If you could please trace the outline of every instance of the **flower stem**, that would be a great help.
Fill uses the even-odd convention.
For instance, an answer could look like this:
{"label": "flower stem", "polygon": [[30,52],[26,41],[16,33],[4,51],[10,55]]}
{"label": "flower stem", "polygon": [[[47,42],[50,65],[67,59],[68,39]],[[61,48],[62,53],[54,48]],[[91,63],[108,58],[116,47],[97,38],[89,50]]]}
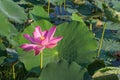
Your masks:
{"label": "flower stem", "polygon": [[15,62],[12,66],[12,68],[13,80],[15,80],[16,77],[15,72],[15,65],[19,62]]}
{"label": "flower stem", "polygon": [[13,64],[12,67],[13,79],[15,80],[15,69]]}
{"label": "flower stem", "polygon": [[90,23],[90,29],[92,32],[92,23]]}
{"label": "flower stem", "polygon": [[50,12],[50,0],[48,0],[48,16]]}
{"label": "flower stem", "polygon": [[43,64],[43,52],[41,52],[40,55],[40,67],[42,70]]}
{"label": "flower stem", "polygon": [[62,5],[60,5],[60,13],[62,16]]}
{"label": "flower stem", "polygon": [[99,45],[97,57],[101,56],[100,55],[100,53],[102,46],[103,40],[106,27],[106,22],[103,27],[104,27],[103,30],[102,35],[100,41],[100,45]]}

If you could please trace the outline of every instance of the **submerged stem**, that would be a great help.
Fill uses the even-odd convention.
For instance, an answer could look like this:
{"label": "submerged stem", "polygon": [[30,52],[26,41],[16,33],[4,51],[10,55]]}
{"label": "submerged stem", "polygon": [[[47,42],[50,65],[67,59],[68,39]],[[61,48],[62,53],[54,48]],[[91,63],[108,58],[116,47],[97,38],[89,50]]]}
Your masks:
{"label": "submerged stem", "polygon": [[41,52],[40,55],[40,67],[42,70],[43,64],[43,52]]}
{"label": "submerged stem", "polygon": [[50,12],[50,0],[48,0],[48,16]]}
{"label": "submerged stem", "polygon": [[97,57],[101,56],[100,55],[100,53],[102,46],[103,40],[106,27],[106,22],[103,27],[104,27],[103,30],[102,35],[100,41],[100,45],[99,45]]}

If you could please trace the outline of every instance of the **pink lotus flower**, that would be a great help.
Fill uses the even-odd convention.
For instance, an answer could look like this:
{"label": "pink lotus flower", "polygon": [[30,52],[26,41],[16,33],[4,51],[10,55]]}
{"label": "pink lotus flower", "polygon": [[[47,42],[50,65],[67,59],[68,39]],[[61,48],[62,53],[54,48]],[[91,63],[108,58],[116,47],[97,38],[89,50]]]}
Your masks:
{"label": "pink lotus flower", "polygon": [[22,48],[26,51],[33,50],[35,51],[35,55],[37,55],[41,52],[46,48],[54,48],[57,44],[62,38],[63,37],[58,36],[60,37],[53,37],[55,33],[56,29],[55,25],[54,27],[53,27],[49,30],[42,31],[40,27],[38,26],[37,26],[34,31],[33,34],[33,36],[31,36],[28,34],[24,34],[24,37],[31,42],[31,44],[27,44],[27,43],[20,46]]}

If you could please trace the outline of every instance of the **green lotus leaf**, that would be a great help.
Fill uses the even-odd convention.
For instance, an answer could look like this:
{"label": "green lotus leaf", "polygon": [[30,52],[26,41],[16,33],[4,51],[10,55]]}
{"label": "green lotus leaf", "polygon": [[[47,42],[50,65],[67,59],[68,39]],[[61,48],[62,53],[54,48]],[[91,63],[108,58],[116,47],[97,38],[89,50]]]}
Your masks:
{"label": "green lotus leaf", "polygon": [[84,23],[83,19],[81,19],[83,18],[78,15],[74,13],[73,13],[71,17],[73,19],[71,20],[79,21],[83,23]]}
{"label": "green lotus leaf", "polygon": [[22,24],[23,23],[27,20],[27,16],[25,12],[24,13],[24,9],[19,6],[14,2],[11,0],[0,0],[0,12],[1,12],[12,21],[18,23]]}
{"label": "green lotus leaf", "polygon": [[107,51],[113,51],[111,52],[119,51],[120,49],[120,42],[116,41],[117,40],[108,39],[104,39],[103,41],[102,50]]}
{"label": "green lotus leaf", "polygon": [[97,71],[96,72],[93,76],[94,80],[119,80],[120,68],[118,67],[104,67],[106,68],[102,68]]}
{"label": "green lotus leaf", "polygon": [[56,33],[57,34],[56,36],[60,35],[63,36],[63,40],[59,42],[58,46],[57,46],[59,54],[60,57],[65,59],[69,61],[67,62],[71,62],[74,61],[81,65],[87,65],[93,61],[96,54],[96,51],[95,53],[97,45],[93,35],[86,26],[83,22],[76,22],[75,21],[68,23],[64,23],[58,26]]}
{"label": "green lotus leaf", "polygon": [[12,38],[12,37],[16,35],[17,31],[16,29],[7,19],[1,12],[0,14],[0,34],[1,36],[5,36],[10,42]]}
{"label": "green lotus leaf", "polygon": [[31,11],[30,12],[32,19],[37,20],[44,19],[48,19],[49,17],[48,13],[46,12],[42,6],[34,6],[33,10]]}
{"label": "green lotus leaf", "polygon": [[39,78],[41,79],[39,80],[83,80],[84,73],[86,72],[86,69],[85,69],[77,64],[78,63],[73,62],[70,64],[66,61],[64,60],[62,60],[57,63],[50,63],[44,68],[43,69]]}
{"label": "green lotus leaf", "polygon": [[108,21],[107,24],[107,25],[106,29],[111,30],[120,30],[120,23],[117,23]]}

